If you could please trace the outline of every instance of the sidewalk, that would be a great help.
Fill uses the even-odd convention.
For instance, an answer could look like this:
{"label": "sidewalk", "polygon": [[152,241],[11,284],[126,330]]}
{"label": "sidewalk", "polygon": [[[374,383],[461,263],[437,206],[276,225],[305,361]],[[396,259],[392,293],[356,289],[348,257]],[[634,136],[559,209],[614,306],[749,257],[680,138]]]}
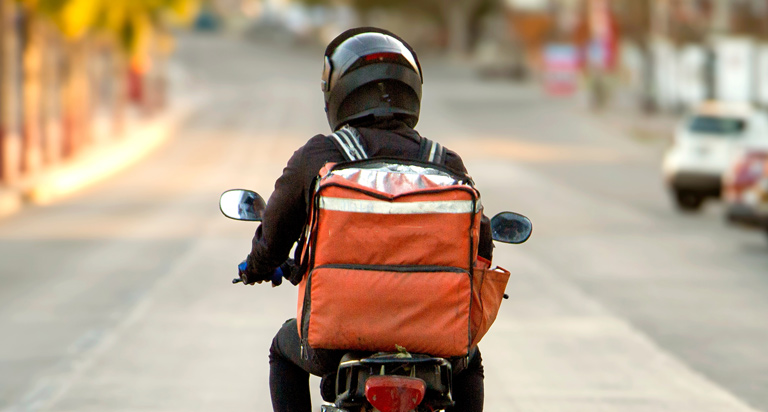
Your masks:
{"label": "sidewalk", "polygon": [[39,175],[25,178],[11,187],[0,187],[0,219],[16,213],[23,208],[25,204],[47,204],[103,180],[136,163],[154,151],[172,137],[176,128],[195,108],[195,99],[192,95],[171,96],[169,106],[153,118],[136,120],[128,123],[123,136],[98,142],[72,158],[42,171]]}
{"label": "sidewalk", "polygon": [[24,179],[13,187],[0,189],[0,218],[8,216],[18,211],[26,204],[46,204],[71,194],[85,187],[107,178],[137,162],[167,141],[176,127],[185,116],[188,108],[174,107],[156,118],[138,124],[129,129],[124,136],[89,148],[61,164],[46,170],[37,176]]}

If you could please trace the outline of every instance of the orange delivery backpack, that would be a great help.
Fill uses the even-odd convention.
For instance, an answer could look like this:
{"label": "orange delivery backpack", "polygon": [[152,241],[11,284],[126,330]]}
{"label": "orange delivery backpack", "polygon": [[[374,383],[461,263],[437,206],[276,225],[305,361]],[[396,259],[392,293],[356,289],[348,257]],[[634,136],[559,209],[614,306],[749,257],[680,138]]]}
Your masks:
{"label": "orange delivery backpack", "polygon": [[491,270],[477,258],[477,253],[483,207],[470,176],[456,174],[444,167],[445,148],[422,137],[422,160],[367,158],[355,129],[346,127],[330,136],[349,161],[336,164],[329,163],[322,169],[316,182],[303,239],[302,260],[303,277],[299,285],[297,324],[303,347],[369,351],[395,351],[398,345],[411,352],[446,357],[465,356],[487,331],[495,319],[510,273],[502,269]]}

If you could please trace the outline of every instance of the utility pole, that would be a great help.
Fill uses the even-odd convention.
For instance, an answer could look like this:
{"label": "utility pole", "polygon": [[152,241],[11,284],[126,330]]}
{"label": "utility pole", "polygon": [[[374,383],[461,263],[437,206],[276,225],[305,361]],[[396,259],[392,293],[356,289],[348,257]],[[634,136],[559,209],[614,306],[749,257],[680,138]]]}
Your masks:
{"label": "utility pole", "polygon": [[730,4],[732,0],[714,0],[713,7],[713,13],[711,25],[711,31],[714,33],[721,34],[729,32],[731,25],[731,9]]}
{"label": "utility pole", "polygon": [[668,38],[670,33],[669,11],[669,0],[652,0],[649,4],[651,9],[650,12],[651,20],[650,24],[651,32],[651,37],[656,40]]}

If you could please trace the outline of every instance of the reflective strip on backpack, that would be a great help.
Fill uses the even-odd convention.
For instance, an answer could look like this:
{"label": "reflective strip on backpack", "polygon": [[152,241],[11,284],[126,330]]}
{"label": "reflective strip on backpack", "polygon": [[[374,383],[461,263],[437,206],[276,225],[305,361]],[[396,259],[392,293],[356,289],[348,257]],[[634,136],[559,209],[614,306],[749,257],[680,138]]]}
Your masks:
{"label": "reflective strip on backpack", "polygon": [[452,214],[471,213],[475,212],[475,208],[479,206],[479,201],[474,208],[472,200],[433,201],[423,201],[398,203],[382,201],[326,197],[319,198],[319,208],[325,210],[358,213],[385,214],[432,214],[441,213]]}

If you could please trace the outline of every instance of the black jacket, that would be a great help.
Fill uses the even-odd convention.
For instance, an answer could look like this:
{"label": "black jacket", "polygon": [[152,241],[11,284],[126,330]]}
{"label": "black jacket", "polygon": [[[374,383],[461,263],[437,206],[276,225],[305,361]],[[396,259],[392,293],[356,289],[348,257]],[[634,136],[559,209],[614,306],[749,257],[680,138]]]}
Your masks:
{"label": "black jacket", "polygon": [[[327,135],[316,135],[295,152],[284,169],[282,175],[276,182],[274,191],[269,199],[262,223],[256,231],[248,259],[249,279],[269,279],[276,268],[286,261],[293,245],[300,237],[306,220],[313,182],[322,167],[329,162],[340,163],[346,159]],[[392,157],[418,160],[421,136],[402,122],[394,120],[375,124],[369,127],[357,127],[362,145],[369,157]],[[489,219],[483,217],[479,250],[480,256],[490,260],[493,247],[491,237]],[[447,150],[445,166],[461,174],[466,174],[466,170],[460,157],[454,152]],[[298,247],[294,258],[299,261],[301,251]],[[301,279],[289,278],[292,283],[297,284]]]}

